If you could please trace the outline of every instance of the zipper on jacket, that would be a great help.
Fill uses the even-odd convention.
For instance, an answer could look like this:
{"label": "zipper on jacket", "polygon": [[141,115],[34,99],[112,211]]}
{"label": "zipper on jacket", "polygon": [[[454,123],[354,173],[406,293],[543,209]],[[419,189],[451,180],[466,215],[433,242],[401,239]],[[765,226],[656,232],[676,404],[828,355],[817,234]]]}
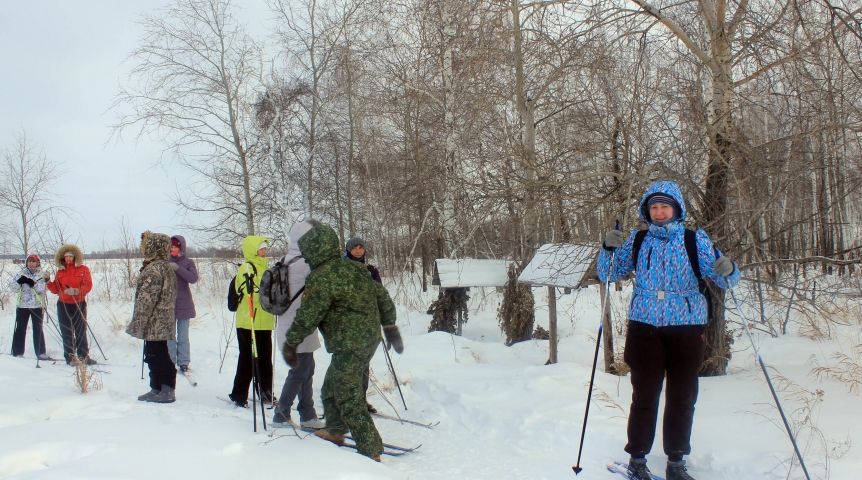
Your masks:
{"label": "zipper on jacket", "polygon": [[687,306],[689,314],[693,313],[692,312],[690,302],[688,298],[686,297],[685,299]]}
{"label": "zipper on jacket", "polygon": [[652,248],[649,249],[647,260],[648,258],[647,265],[647,269],[648,271],[651,267],[651,262]]}

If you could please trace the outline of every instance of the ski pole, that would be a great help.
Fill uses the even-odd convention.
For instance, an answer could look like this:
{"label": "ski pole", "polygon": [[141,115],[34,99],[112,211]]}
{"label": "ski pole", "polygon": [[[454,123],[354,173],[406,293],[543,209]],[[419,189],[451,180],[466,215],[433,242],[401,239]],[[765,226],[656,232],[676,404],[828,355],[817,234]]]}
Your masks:
{"label": "ski pole", "polygon": [[257,399],[259,398],[261,402],[261,411],[262,425],[265,432],[266,429],[266,417],[262,393],[260,389],[259,374],[260,376],[259,362],[256,343],[256,337],[254,327],[254,323],[256,312],[253,302],[254,286],[252,275],[246,272],[246,288],[248,296],[248,304],[251,327],[252,375],[252,391],[253,431],[257,433]]}
{"label": "ski pole", "polygon": [[[586,429],[596,369],[598,356],[602,337],[603,325],[603,321],[600,321],[599,328],[597,334],[596,343],[589,385],[581,436],[576,464],[572,469],[577,476],[583,469],[580,464]],[[602,305],[602,313],[609,308],[610,280],[614,268],[615,254],[615,249],[611,252],[610,265],[605,284],[605,294]],[[620,229],[619,221],[616,221],[615,226],[616,231]]]}
{"label": "ski pole", "polygon": [[144,377],[144,367],[146,356],[146,343],[145,341],[142,347],[142,353],[141,374],[141,378],[143,381]]}
{"label": "ski pole", "polygon": [[[810,480],[810,476],[808,472],[801,453],[777,394],[767,370],[765,363],[754,341],[752,333],[748,325],[748,323],[742,315],[741,307],[735,295],[734,290],[731,288],[728,290],[734,303],[737,313],[741,317],[748,338],[751,344],[755,354],[757,363],[758,363],[763,373],[786,430],[806,479]],[[716,248],[715,253],[717,259],[721,254]]]}
{"label": "ski pole", "polygon": [[384,347],[385,358],[390,371],[392,374],[401,398],[405,411],[408,410],[396,373],[392,362],[391,357],[388,351],[389,347],[384,339],[382,342]]}

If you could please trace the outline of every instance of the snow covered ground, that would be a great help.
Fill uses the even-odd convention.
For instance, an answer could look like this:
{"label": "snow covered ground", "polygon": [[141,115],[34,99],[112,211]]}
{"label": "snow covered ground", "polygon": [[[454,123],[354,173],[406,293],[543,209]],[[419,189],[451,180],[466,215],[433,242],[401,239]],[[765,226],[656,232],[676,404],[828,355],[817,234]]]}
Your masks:
{"label": "snow covered ground", "polygon": [[[313,438],[298,438],[289,430],[252,432],[252,411],[233,407],[221,400],[231,388],[237,348],[231,343],[220,372],[221,357],[232,321],[223,305],[221,278],[204,281],[195,291],[199,314],[191,326],[192,367],[200,386],[194,388],[178,377],[177,403],[165,405],[137,402],[136,396],[148,390],[147,381],[141,379],[141,343],[122,332],[132,308],[127,292],[112,291],[109,301],[102,280],[90,302],[90,324],[109,359],[97,368],[102,387],[85,395],[76,391],[71,368],[60,362],[36,368],[29,337],[25,359],[9,357],[14,307],[0,314],[0,478],[18,479],[287,478],[320,479],[618,479],[604,468],[609,461],[627,459],[623,449],[630,388],[628,378],[597,373],[580,475],[574,475],[600,305],[594,288],[560,298],[560,364],[545,366],[547,341],[532,341],[505,348],[495,315],[500,296],[491,289],[473,292],[471,315],[462,337],[426,332],[430,317],[424,313],[433,293],[420,297],[408,289],[399,291],[399,324],[405,339],[405,354],[391,354],[409,410],[405,412],[380,350],[371,369],[386,398],[372,388],[369,400],[382,411],[412,419],[440,423],[432,430],[385,420],[375,420],[386,442],[409,446],[423,444],[418,452],[376,463],[351,451]],[[791,467],[793,452],[747,338],[738,338],[729,376],[702,379],[693,437],[694,454],[689,458],[690,473],[699,480],[804,479],[798,466]],[[855,479],[862,469],[858,444],[862,429],[859,392],[850,392],[847,384],[810,375],[814,359],[822,365],[833,364],[832,354],[862,344],[858,318],[849,326],[835,328],[832,340],[815,341],[795,334],[776,339],[758,337],[762,354],[781,390],[783,406],[792,417],[812,478]],[[655,472],[664,474],[660,430],[649,462]],[[536,290],[539,324],[547,327],[545,288]],[[329,356],[319,351],[315,387],[319,389]],[[286,370],[280,358],[276,363],[276,390],[280,389]],[[62,357],[57,339],[47,334],[49,353]],[[625,299],[615,292],[617,309],[622,312]],[[97,346],[91,342],[91,354],[101,361]]]}

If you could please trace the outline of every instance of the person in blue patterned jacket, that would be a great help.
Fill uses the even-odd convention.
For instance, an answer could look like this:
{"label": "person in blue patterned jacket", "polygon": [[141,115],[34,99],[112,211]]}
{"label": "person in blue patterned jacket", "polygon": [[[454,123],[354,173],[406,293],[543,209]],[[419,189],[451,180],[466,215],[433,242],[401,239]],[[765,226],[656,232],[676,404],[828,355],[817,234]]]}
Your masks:
{"label": "person in blue patterned jacket", "polygon": [[[645,456],[650,452],[655,436],[657,416],[663,380],[667,381],[663,422],[663,446],[667,457],[667,480],[694,480],[687,472],[683,456],[691,453],[690,440],[694,409],[698,393],[698,375],[704,359],[705,345],[704,331],[708,320],[707,298],[699,291],[698,281],[685,244],[686,207],[680,187],[673,181],[657,181],[648,187],[640,202],[639,215],[649,226],[635,255],[637,230],[626,236],[619,229],[607,232],[598,261],[598,275],[601,281],[622,279],[634,271],[634,289],[629,312],[624,359],[631,369],[632,397],[627,428],[628,442],[624,450],[631,455],[628,468],[632,480],[650,480]],[[699,270],[702,278],[713,281],[721,289],[731,288],[739,281],[740,273],[736,265],[716,249],[705,231],[698,229],[694,235]]]}

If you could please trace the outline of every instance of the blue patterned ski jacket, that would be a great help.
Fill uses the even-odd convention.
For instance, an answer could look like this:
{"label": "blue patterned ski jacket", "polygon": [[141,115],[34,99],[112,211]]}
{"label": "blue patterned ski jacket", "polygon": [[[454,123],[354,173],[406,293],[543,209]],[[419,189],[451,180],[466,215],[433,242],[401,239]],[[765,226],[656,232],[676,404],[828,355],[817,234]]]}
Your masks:
{"label": "blue patterned ski jacket", "polygon": [[[652,184],[645,192],[640,202],[639,216],[649,224],[649,230],[641,245],[637,265],[633,265],[632,250],[636,230],[632,231],[623,245],[614,252],[612,272],[611,267],[612,252],[603,248],[598,259],[598,276],[604,283],[610,274],[610,280],[615,281],[635,271],[634,289],[628,319],[655,326],[702,325],[707,323],[707,306],[705,297],[698,291],[698,281],[691,267],[684,243],[686,208],[680,187],[673,181],[659,181]],[[736,265],[732,274],[726,277],[714,273],[712,266],[716,256],[713,244],[707,233],[700,229],[695,232],[700,271],[703,278],[712,280],[719,288],[730,288],[737,284],[740,278],[740,273]],[[679,217],[664,226],[656,225],[650,222],[645,206],[647,200],[653,193],[663,193],[675,199],[679,205]]]}

